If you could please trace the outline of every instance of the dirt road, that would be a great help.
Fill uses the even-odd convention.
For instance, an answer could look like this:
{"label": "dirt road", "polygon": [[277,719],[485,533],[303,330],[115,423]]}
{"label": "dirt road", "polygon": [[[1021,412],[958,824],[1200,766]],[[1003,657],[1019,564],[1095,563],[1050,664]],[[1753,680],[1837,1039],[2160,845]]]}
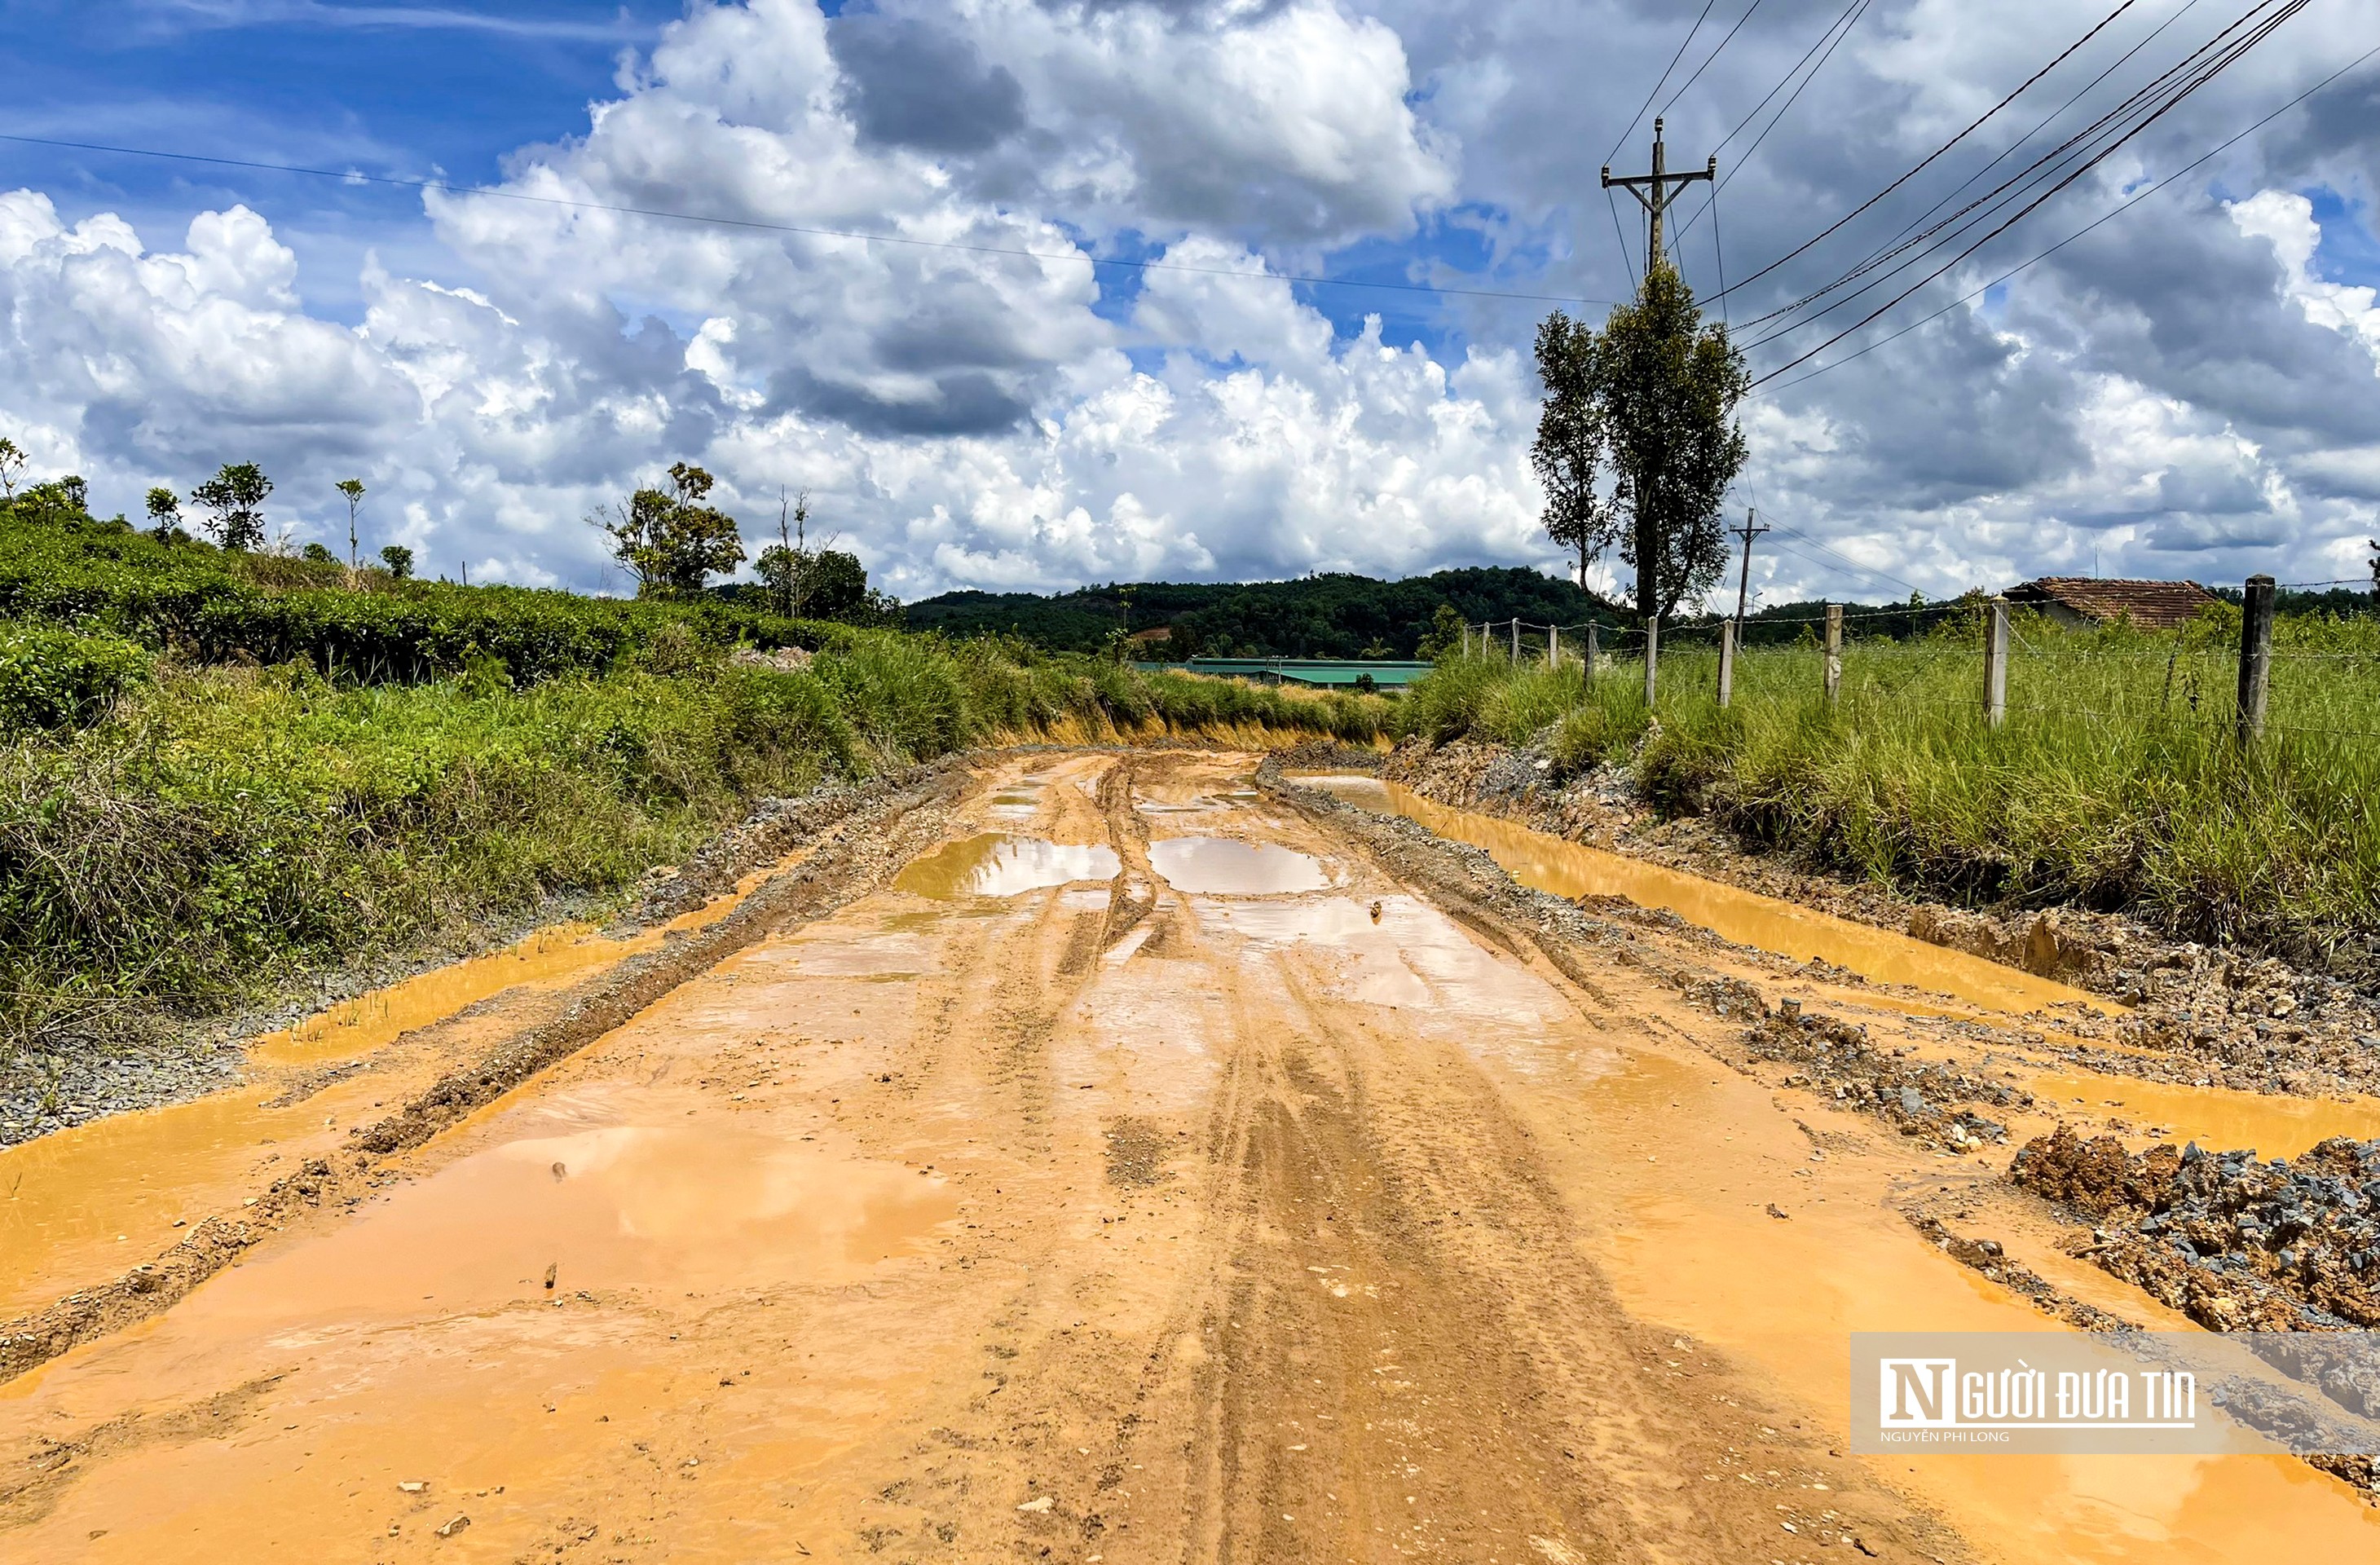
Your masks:
{"label": "dirt road", "polygon": [[[1925,1242],[1902,1213],[1920,1191],[1964,1204],[2061,1289],[2153,1316],[1995,1204],[1991,1171],[1791,1089],[1743,1056],[1742,995],[1805,996],[1930,1048],[1948,1005],[1849,984],[1656,921],[1556,950],[1478,882],[1483,869],[1254,789],[1251,756],[1075,753],[1014,756],[905,818],[905,841],[823,917],[787,917],[609,1032],[428,1140],[377,1156],[310,1126],[322,1188],[204,1284],[0,1386],[0,1559],[11,1560],[1384,1560],[2241,1559],[2380,1558],[2380,1527],[2344,1485],[2283,1461],[1844,1457],[1843,1332],[1861,1326],[2037,1328],[2041,1311]],[[110,1251],[91,1221],[8,1239],[51,1295],[107,1281],[184,1223],[248,1199],[221,1144],[168,1151],[97,1198],[143,1226]],[[380,1102],[418,1087],[417,1061],[392,1065]],[[315,1090],[368,1091],[371,1062]]]}

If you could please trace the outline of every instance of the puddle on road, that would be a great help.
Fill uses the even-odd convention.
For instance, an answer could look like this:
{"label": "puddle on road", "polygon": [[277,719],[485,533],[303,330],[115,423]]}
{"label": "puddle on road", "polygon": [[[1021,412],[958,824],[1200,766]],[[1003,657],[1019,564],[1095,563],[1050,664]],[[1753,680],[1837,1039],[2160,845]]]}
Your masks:
{"label": "puddle on road", "polygon": [[1176,890],[1186,893],[1255,895],[1296,893],[1324,889],[1330,881],[1321,864],[1311,856],[1271,843],[1258,843],[1225,837],[1180,837],[1153,842],[1149,851],[1153,867]]}
{"label": "puddle on road", "polygon": [[47,1303],[60,1292],[116,1274],[155,1256],[182,1235],[174,1219],[192,1224],[249,1192],[259,1161],[274,1155],[289,1166],[343,1140],[346,1127],[373,1118],[426,1081],[441,1063],[431,1061],[403,1078],[370,1070],[292,1104],[271,1109],[290,1069],[369,1059],[402,1037],[515,988],[552,989],[600,970],[660,940],[656,932],[627,942],[598,939],[586,926],[564,926],[539,932],[505,949],[428,972],[341,1005],[256,1044],[249,1058],[264,1071],[263,1078],[176,1104],[103,1118],[0,1150],[0,1318]]}
{"label": "puddle on road", "polygon": [[[1712,1063],[1642,1050],[1565,1101],[1540,1105],[1540,1128],[1548,1142],[1579,1131],[1563,1183],[1597,1216],[1589,1244],[1630,1312],[1753,1367],[1840,1434],[1849,1332],[1882,1330],[2016,1331],[2060,1329],[2023,1301],[1917,1240],[1894,1208],[1910,1183],[1900,1165],[1853,1155],[1811,1163],[1809,1142],[1759,1086]],[[2289,1457],[1929,1455],[1867,1459],[1880,1478],[1935,1505],[1988,1559],[2050,1565],[2380,1559],[2380,1518],[2343,1486]],[[1973,1175],[1946,1167],[1944,1180]]]}
{"label": "puddle on road", "polygon": [[2047,1110],[2087,1111],[2095,1117],[2119,1117],[2135,1127],[2135,1140],[2158,1131],[2153,1139],[2180,1145],[2193,1139],[2210,1152],[2252,1147],[2265,1159],[2298,1157],[2328,1136],[2380,1137],[2380,1098],[2295,1098],[2218,1087],[2194,1087],[2096,1073],[2050,1073],[2034,1076],[2028,1086]]}
{"label": "puddle on road", "polygon": [[1968,954],[1630,857],[1568,842],[1500,819],[1438,805],[1401,786],[1368,778],[1302,779],[1362,806],[1410,818],[1445,837],[1482,848],[1521,883],[1564,898],[1619,895],[1645,907],[1668,910],[1730,940],[1804,961],[1818,957],[1877,982],[1910,985],[2006,1013],[2023,1013],[2050,1006],[2080,1003],[2106,1013],[2120,1009],[2099,996]]}
{"label": "puddle on road", "polygon": [[1123,867],[1116,853],[1107,846],[1070,845],[1002,833],[986,833],[954,842],[912,862],[895,878],[893,889],[934,900],[952,900],[967,896],[1007,897],[1039,888],[1111,880]]}
{"label": "puddle on road", "polygon": [[555,1267],[555,1293],[631,1287],[831,1283],[857,1278],[885,1261],[918,1252],[956,1212],[956,1195],[941,1181],[895,1164],[842,1158],[775,1137],[709,1125],[700,1129],[615,1125],[516,1140],[466,1157],[322,1240],[249,1264],[198,1316],[318,1323],[320,1318],[417,1314],[427,1296],[439,1317],[545,1295],[545,1268]]}

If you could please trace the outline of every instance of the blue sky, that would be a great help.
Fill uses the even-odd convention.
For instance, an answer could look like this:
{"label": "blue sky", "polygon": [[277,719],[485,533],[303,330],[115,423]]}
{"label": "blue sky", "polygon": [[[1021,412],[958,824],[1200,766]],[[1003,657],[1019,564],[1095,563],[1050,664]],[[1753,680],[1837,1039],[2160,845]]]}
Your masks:
{"label": "blue sky", "polygon": [[[784,483],[811,486],[899,589],[1525,561],[1559,568],[1536,523],[1528,344],[1551,298],[1615,298],[1632,281],[1592,168],[1674,53],[1696,7],[1653,0],[1101,0],[1096,5],[874,0],[844,16],[791,0],[364,4],[358,0],[0,0],[0,131],[489,185],[540,176],[645,203],[654,173],[693,210],[1046,247],[1051,226],[1102,256],[1262,254],[1276,271],[1542,296],[1531,298],[1164,278],[1102,267],[1095,302],[1033,287],[1028,267],[631,220],[573,231],[565,212],[482,202],[431,223],[417,191],[0,142],[0,194],[38,192],[66,222],[120,213],[152,256],[207,278],[196,307],[52,234],[0,265],[0,423],[113,505],[225,454],[270,456],[300,529],[328,526],[327,479],[372,453],[383,527],[498,577],[588,583],[598,571],[577,519],[621,483],[697,455],[756,505]],[[1943,593],[1994,577],[2104,566],[2233,579],[2277,548],[2284,576],[2326,575],[2380,525],[2380,319],[2335,285],[2380,284],[2372,218],[2380,87],[2340,87],[2000,290],[1751,411],[1746,493],[1843,555]],[[2078,30],[2071,7],[2034,0],[1973,8],[1880,0],[1725,194],[1728,274],[1737,281],[1890,178]],[[1980,260],[2027,256],[2300,91],[2380,36],[2380,0],[2319,0],[2269,47],[2144,138],[2107,189],[2085,181]],[[1696,164],[1840,8],[1835,0],[1768,0],[1669,111],[1673,164]],[[1822,249],[1730,303],[1738,321],[1787,300],[1843,260]],[[263,224],[186,249],[192,217],[242,203]],[[2107,56],[2161,21],[2196,29],[2183,0],[2144,0]],[[775,188],[740,180],[756,127],[789,160]],[[1682,260],[1695,286],[1716,282],[1709,222],[1688,229]],[[1374,316],[1398,363],[1358,364],[1349,346]],[[1876,329],[1889,332],[1981,279],[1951,279]],[[298,300],[275,293],[278,246],[296,254]],[[1775,588],[1822,590],[1824,553]],[[593,103],[613,105],[618,128],[589,135]],[[2311,226],[2310,271],[2281,265]],[[2261,203],[2236,221],[2212,196]],[[1614,159],[1642,164],[1645,128]]]}

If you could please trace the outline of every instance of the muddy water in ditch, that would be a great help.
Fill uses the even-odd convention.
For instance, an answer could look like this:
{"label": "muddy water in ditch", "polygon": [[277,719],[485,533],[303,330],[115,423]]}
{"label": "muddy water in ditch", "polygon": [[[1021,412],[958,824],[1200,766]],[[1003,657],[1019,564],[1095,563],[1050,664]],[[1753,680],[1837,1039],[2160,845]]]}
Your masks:
{"label": "muddy water in ditch", "polygon": [[1726,939],[1803,961],[1817,957],[1878,982],[1910,985],[2002,1013],[2022,1013],[2057,1005],[2082,1005],[2100,1012],[2118,1009],[2101,997],[1984,959],[1626,856],[1574,843],[1498,819],[1440,806],[1394,783],[1354,777],[1305,780],[1368,808],[1383,809],[1415,820],[1441,835],[1482,848],[1520,882],[1561,897],[1621,896],[1643,906],[1666,909]]}
{"label": "muddy water in ditch", "polygon": [[2194,1140],[2211,1150],[2253,1149],[2265,1159],[2296,1157],[2331,1136],[2380,1137],[2380,1099],[2290,1098],[2214,1087],[2201,1088],[2129,1077],[2065,1071],[2037,1075],[2027,1085],[2047,1109],[2086,1110],[2095,1117],[2119,1117],[2134,1126],[2137,1137],[2180,1142]]}
{"label": "muddy water in ditch", "polygon": [[1151,843],[1148,853],[1154,868],[1175,891],[1196,894],[1274,895],[1319,891],[1330,883],[1328,873],[1316,858],[1278,845],[1224,837],[1196,836],[1164,839]]}

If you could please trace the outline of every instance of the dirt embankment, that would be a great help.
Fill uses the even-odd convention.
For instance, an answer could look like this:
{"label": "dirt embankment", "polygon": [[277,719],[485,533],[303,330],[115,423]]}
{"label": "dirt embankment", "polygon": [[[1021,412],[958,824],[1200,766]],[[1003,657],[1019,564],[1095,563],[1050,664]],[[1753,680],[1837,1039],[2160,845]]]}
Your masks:
{"label": "dirt embankment", "polygon": [[1566,782],[1556,782],[1542,757],[1511,747],[1465,742],[1402,747],[1378,765],[1381,776],[1437,803],[1512,819],[1552,835],[1712,879],[2086,989],[2128,1006],[2122,1038],[2132,1049],[2085,1050],[2076,1057],[2094,1069],[2187,1084],[2296,1094],[2380,1090],[2380,997],[2327,974],[2305,971],[2276,958],[2172,940],[2131,919],[2074,908],[1972,910],[1911,897],[1888,888],[1840,880],[1780,855],[1751,852],[1729,834],[1695,819],[1661,819],[1638,797],[1624,772],[1609,768]]}

